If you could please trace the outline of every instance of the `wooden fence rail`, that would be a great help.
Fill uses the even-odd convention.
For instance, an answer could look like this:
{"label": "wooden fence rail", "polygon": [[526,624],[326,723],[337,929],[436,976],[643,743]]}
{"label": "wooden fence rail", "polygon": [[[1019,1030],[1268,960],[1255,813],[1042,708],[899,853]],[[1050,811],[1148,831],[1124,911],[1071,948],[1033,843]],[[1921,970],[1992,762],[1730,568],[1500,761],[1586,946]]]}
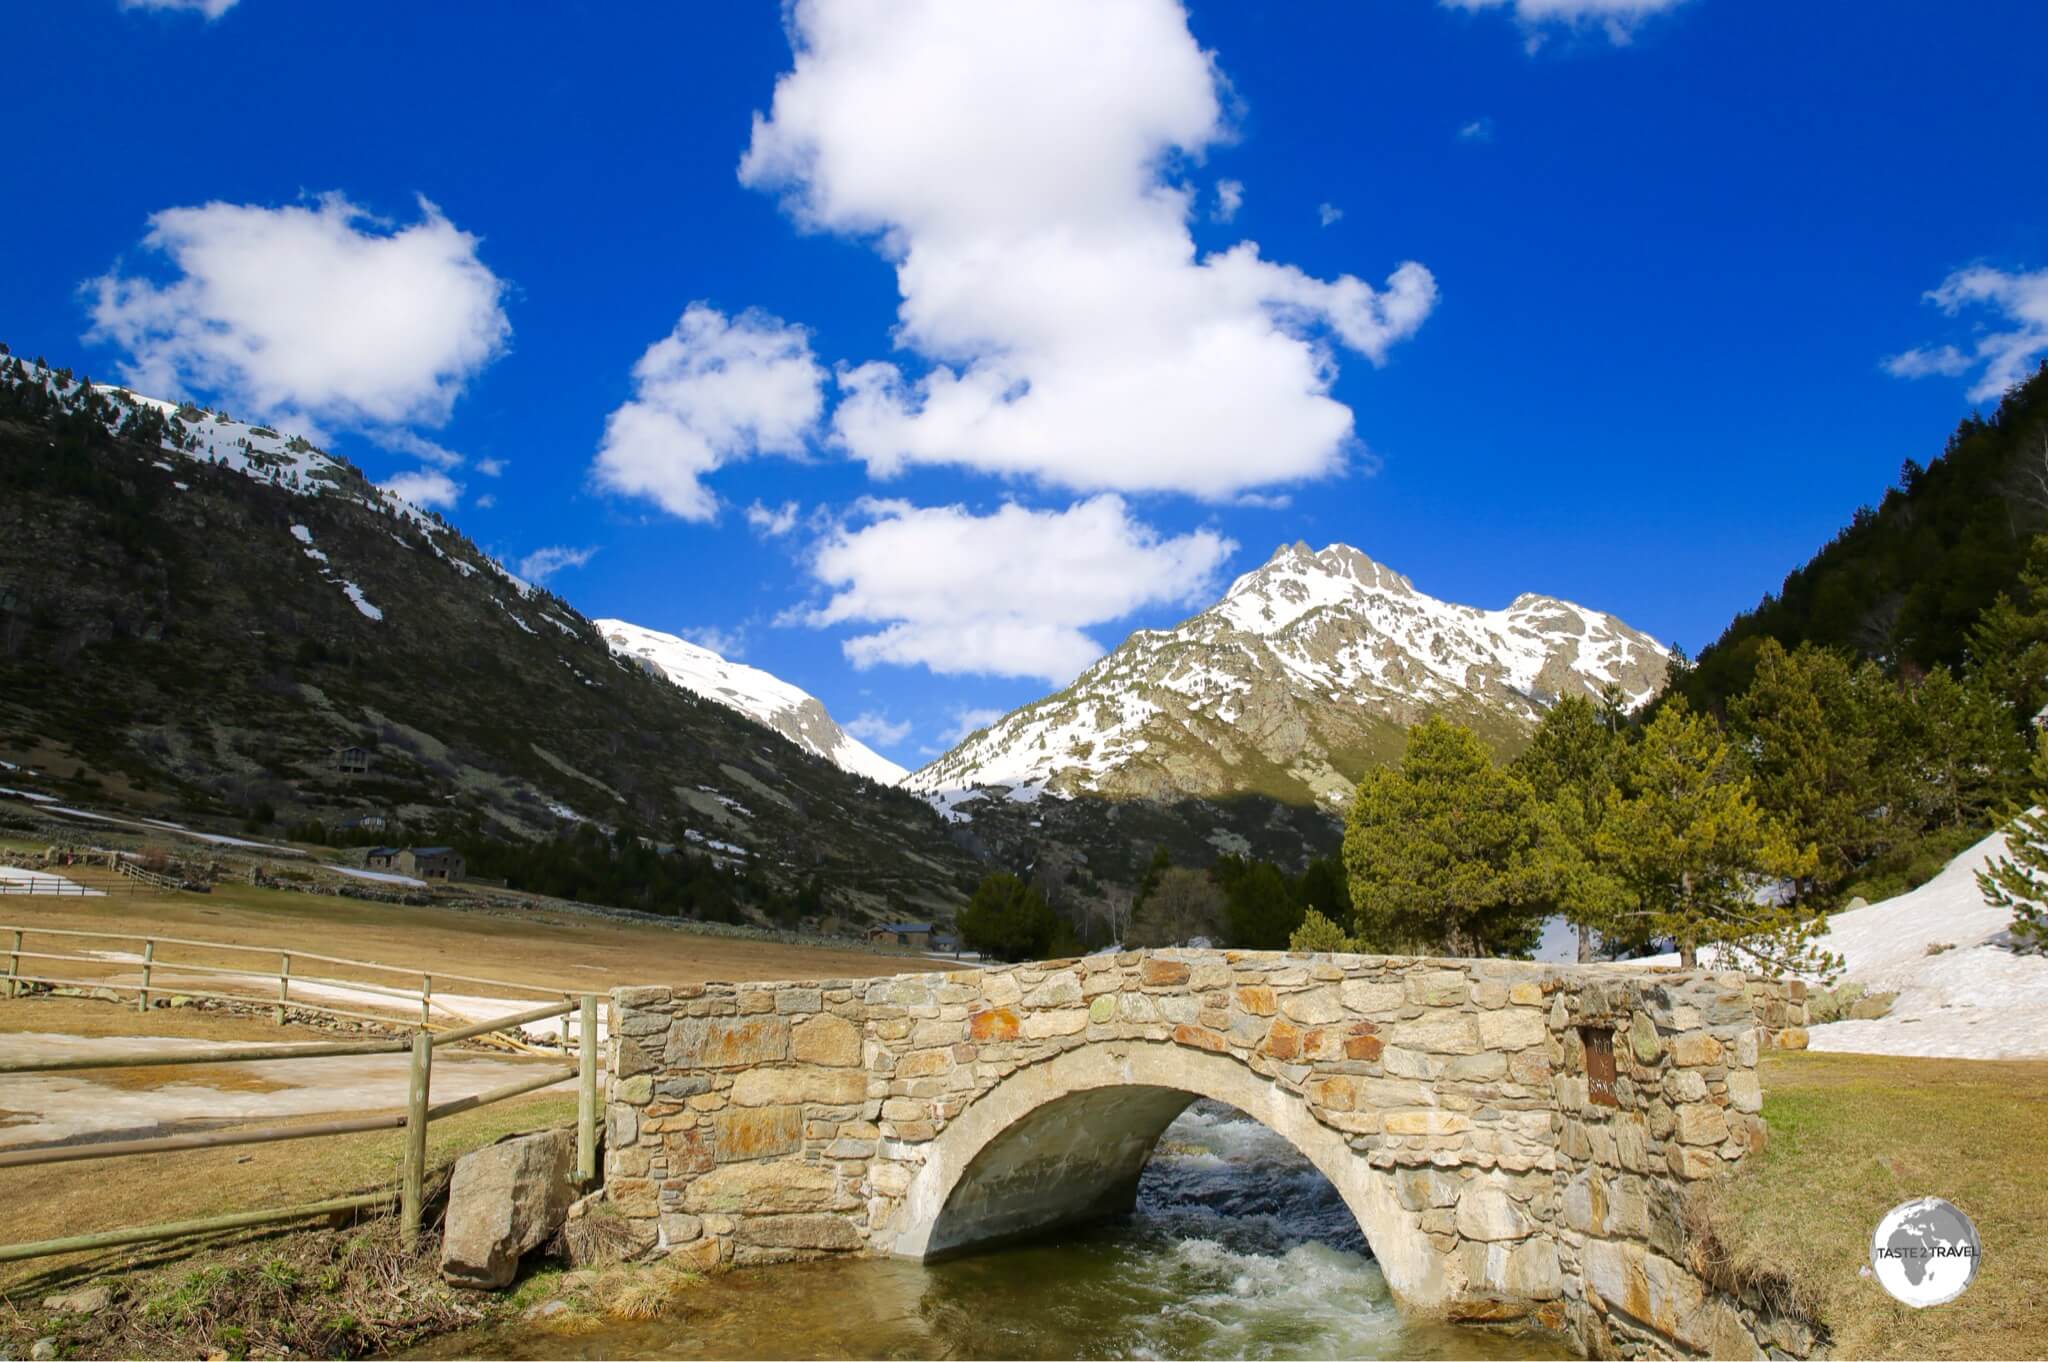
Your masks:
{"label": "wooden fence rail", "polygon": [[[578,1081],[577,1181],[585,1189],[595,1183],[598,997],[587,993],[566,1001],[436,1034],[421,1027],[407,1037],[339,1044],[242,1047],[201,1052],[141,1052],[0,1063],[0,1074],[72,1072],[84,1069],[330,1058],[348,1055],[411,1052],[410,1078],[404,1112],[315,1123],[198,1133],[138,1140],[13,1151],[0,1154],[0,1169],[340,1135],[399,1128],[406,1132],[398,1200],[404,1243],[415,1244],[421,1228],[428,1131],[432,1121],[490,1105],[574,1078]],[[581,1043],[573,1066],[554,1067],[484,1092],[433,1105],[430,1097],[434,1049],[542,1020],[579,1014]],[[387,1191],[286,1207],[0,1246],[0,1262],[127,1245],[388,1206],[395,1194]]]}
{"label": "wooden fence rail", "polygon": [[[481,976],[429,971],[304,951],[288,946],[256,945],[106,931],[0,924],[0,932],[13,934],[3,975],[5,998],[17,997],[26,983],[60,987],[105,988],[136,995],[137,1010],[147,1011],[153,999],[173,994],[212,1001],[253,1002],[251,997],[223,991],[227,984],[242,981],[276,981],[273,1021],[282,1026],[288,1008],[357,1020],[392,1022],[389,1015],[314,1001],[322,987],[370,996],[369,1007],[388,997],[394,1010],[417,1014],[419,1025],[431,1028],[437,1016],[447,1023],[465,1023],[470,1020],[434,997],[435,982],[469,984],[565,1000],[574,996],[558,989]],[[25,948],[30,936],[129,943],[141,949],[120,954]],[[262,969],[168,959],[160,952],[167,947],[244,954],[264,959]],[[417,988],[308,973],[303,968],[309,961],[419,980]],[[75,971],[34,967],[24,972],[23,962],[136,968],[140,983],[115,978],[75,978]],[[202,987],[166,987],[157,976],[198,977]],[[571,1048],[572,1039],[565,1014],[560,1040],[564,1052]]]}

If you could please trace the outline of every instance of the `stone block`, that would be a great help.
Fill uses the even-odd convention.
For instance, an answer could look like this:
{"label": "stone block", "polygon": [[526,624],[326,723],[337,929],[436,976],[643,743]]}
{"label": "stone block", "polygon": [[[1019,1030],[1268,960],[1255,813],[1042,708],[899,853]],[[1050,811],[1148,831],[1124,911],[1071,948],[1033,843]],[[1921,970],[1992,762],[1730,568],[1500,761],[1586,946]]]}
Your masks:
{"label": "stone block", "polygon": [[1637,1011],[1631,1018],[1628,1034],[1629,1041],[1636,1060],[1639,1064],[1647,1066],[1656,1064],[1663,1057],[1664,1045],[1654,1022],[1645,1012]]}
{"label": "stone block", "polygon": [[736,1228],[736,1240],[750,1246],[815,1251],[848,1251],[860,1249],[864,1243],[856,1227],[846,1216],[825,1214],[789,1214],[768,1216],[756,1215],[742,1219]]}
{"label": "stone block", "polygon": [[774,996],[774,1009],[777,1013],[785,1015],[818,1013],[823,1007],[822,991],[817,988],[796,987],[779,989]]}
{"label": "stone block", "polygon": [[798,1106],[770,1106],[766,1107],[735,1107],[712,1115],[717,1160],[723,1163],[788,1154],[801,1150],[804,1135],[802,1108]]}
{"label": "stone block", "polygon": [[1726,1084],[1730,1105],[1740,1112],[1753,1113],[1760,1111],[1763,1099],[1759,1077],[1752,1070],[1734,1070],[1727,1073]]}
{"label": "stone block", "polygon": [[1037,1008],[1061,1008],[1078,1006],[1083,1001],[1080,979],[1073,971],[1059,971],[1047,976],[1042,982],[1025,994],[1024,1001],[1027,1006]]}
{"label": "stone block", "polygon": [[645,1106],[651,1101],[654,1090],[654,1080],[650,1073],[642,1073],[632,1077],[620,1079],[613,1084],[611,1100],[633,1106]]}
{"label": "stone block", "polygon": [[1672,1036],[1670,1042],[1670,1050],[1674,1064],[1686,1067],[1707,1067],[1720,1065],[1724,1058],[1724,1048],[1717,1038],[1705,1031],[1691,1031]]}
{"label": "stone block", "polygon": [[1541,1011],[1523,1008],[1511,1008],[1479,1014],[1478,1029],[1481,1042],[1487,1049],[1514,1050],[1542,1044],[1549,1034]]}
{"label": "stone block", "polygon": [[1021,1022],[1016,1012],[1008,1007],[996,1007],[970,1014],[968,1021],[969,1035],[976,1042],[999,1042],[1017,1039],[1021,1033]]}
{"label": "stone block", "polygon": [[1709,1103],[1697,1102],[1675,1108],[1675,1133],[1679,1142],[1690,1145],[1717,1145],[1728,1139],[1729,1129],[1725,1115],[1720,1108]]}
{"label": "stone block", "polygon": [[942,1074],[953,1068],[954,1061],[950,1050],[946,1049],[918,1050],[901,1057],[894,1072],[898,1079],[911,1079]]}
{"label": "stone block", "polygon": [[1393,1042],[1405,1048],[1441,1054],[1475,1054],[1483,1048],[1476,1019],[1472,1014],[1440,1013],[1397,1024],[1391,1034]]}
{"label": "stone block", "polygon": [[1261,985],[1249,985],[1237,988],[1233,997],[1237,1006],[1245,1012],[1257,1017],[1270,1017],[1277,1011],[1277,1000],[1274,991],[1269,987]]}
{"label": "stone block", "polygon": [[1027,1039],[1041,1039],[1078,1034],[1088,1026],[1089,1010],[1083,1006],[1068,1009],[1028,1013],[1024,1020],[1024,1034]]}
{"label": "stone block", "polygon": [[1399,982],[1374,982],[1354,979],[1345,981],[1340,987],[1340,994],[1345,1007],[1351,1011],[1375,1017],[1389,1016],[1398,1012],[1405,1005],[1406,997],[1404,987]]}
{"label": "stone block", "polygon": [[862,1063],[862,1041],[860,1028],[844,1018],[822,1013],[795,1024],[791,1030],[790,1057],[801,1063],[833,1067],[852,1067]]}
{"label": "stone block", "polygon": [[1456,1006],[1468,1001],[1471,995],[1471,981],[1463,970],[1437,970],[1407,976],[1407,996],[1410,1001],[1427,1006]]}
{"label": "stone block", "polygon": [[693,1180],[684,1191],[684,1209],[697,1214],[720,1213],[744,1217],[853,1208],[854,1198],[840,1190],[837,1174],[828,1166],[786,1160],[725,1164]]}
{"label": "stone block", "polygon": [[741,1018],[687,1018],[672,1029],[663,1056],[665,1064],[677,1068],[711,1068],[738,1067],[782,1061],[788,1055],[791,1026],[784,1017],[764,1016]]}
{"label": "stone block", "polygon": [[1348,1112],[1355,1109],[1357,1091],[1355,1082],[1350,1076],[1336,1075],[1327,1078],[1312,1080],[1308,1085],[1308,1095],[1312,1102],[1331,1111]]}
{"label": "stone block", "polygon": [[1481,1178],[1467,1183],[1457,1205],[1456,1223],[1459,1234],[1470,1241],[1491,1242],[1525,1238],[1534,1231],[1533,1224],[1503,1185],[1491,1179]]}
{"label": "stone block", "polygon": [[746,1070],[736,1076],[731,1089],[731,1099],[734,1104],[753,1107],[796,1104],[810,1102],[841,1106],[859,1104],[866,1097],[867,1081],[865,1074],[859,1070],[811,1068],[763,1068]]}
{"label": "stone block", "polygon": [[1171,1038],[1178,1044],[1215,1053],[1226,1053],[1228,1048],[1227,1039],[1218,1032],[1197,1026],[1183,1024],[1175,1027]]}
{"label": "stone block", "polygon": [[1432,1109],[1385,1112],[1381,1123],[1386,1133],[1392,1135],[1446,1135],[1462,1133],[1470,1130],[1470,1119],[1464,1115]]}
{"label": "stone block", "polygon": [[1324,1025],[1339,1021],[1344,1015],[1344,1009],[1336,990],[1325,986],[1301,992],[1280,995],[1278,1002],[1280,1012],[1294,1022],[1303,1025]]}
{"label": "stone block", "polygon": [[1301,1029],[1291,1022],[1283,1020],[1274,1020],[1268,1032],[1260,1052],[1275,1059],[1290,1060],[1298,1058],[1300,1053]]}
{"label": "stone block", "polygon": [[1149,956],[1142,961],[1139,973],[1141,985],[1154,988],[1174,987],[1187,984],[1191,976],[1190,966],[1181,961]]}

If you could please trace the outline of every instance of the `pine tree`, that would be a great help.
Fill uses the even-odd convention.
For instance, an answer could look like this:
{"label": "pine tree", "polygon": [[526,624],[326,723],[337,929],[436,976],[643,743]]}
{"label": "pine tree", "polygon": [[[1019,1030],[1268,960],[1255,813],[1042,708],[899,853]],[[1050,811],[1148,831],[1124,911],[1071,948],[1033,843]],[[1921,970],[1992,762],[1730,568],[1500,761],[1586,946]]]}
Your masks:
{"label": "pine tree", "polygon": [[1537,854],[1549,907],[1578,929],[1578,959],[1591,960],[1593,933],[1617,934],[1622,914],[1632,903],[1628,885],[1612,858],[1601,852],[1597,838],[1628,753],[1624,712],[1619,691],[1610,691],[1599,706],[1582,696],[1567,697],[1552,707],[1514,768],[1535,793],[1539,832]]}
{"label": "pine tree", "polygon": [[1532,793],[1524,778],[1495,764],[1474,733],[1434,717],[1411,729],[1401,764],[1375,769],[1361,783],[1347,822],[1343,856],[1350,881],[1354,935],[1370,948],[1438,950],[1457,955],[1528,954],[1539,940],[1542,905]]}
{"label": "pine tree", "polygon": [[1976,879],[1986,904],[2012,910],[2014,936],[2038,949],[2048,949],[2048,733],[2038,736],[2031,770],[2035,805],[2019,814],[2004,828],[2008,855],[1993,858],[1986,868],[1977,872]]}
{"label": "pine tree", "polygon": [[1216,877],[1225,894],[1228,938],[1232,946],[1242,949],[1286,949],[1291,933],[1303,921],[1303,909],[1286,877],[1269,861],[1246,862],[1240,871],[1226,879],[1220,874]]}
{"label": "pine tree", "polygon": [[1621,865],[1640,904],[1634,911],[1652,934],[1676,941],[1683,965],[1695,968],[1701,945],[1715,944],[1768,973],[1827,973],[1839,965],[1812,945],[1825,923],[1809,906],[1775,900],[1771,880],[1811,876],[1818,857],[1811,845],[1799,849],[1758,807],[1750,787],[1717,723],[1674,696],[1645,728],[1620,791],[1613,794],[1599,837],[1603,850]]}
{"label": "pine tree", "polygon": [[2048,706],[2048,536],[2036,536],[2032,541],[2015,592],[2001,592],[1979,615],[1967,635],[1967,674],[2004,702],[2020,723],[2030,722]]}
{"label": "pine tree", "polygon": [[1014,874],[995,872],[986,876],[955,921],[962,941],[976,950],[1008,960],[1043,958],[1058,934],[1060,924],[1040,893]]}
{"label": "pine tree", "polygon": [[2023,768],[2025,748],[2007,708],[1984,686],[1959,682],[1947,668],[1937,666],[1909,693],[1903,747],[1912,764],[1913,790],[1926,827],[1957,828],[1987,822],[1989,813],[2010,798]]}
{"label": "pine tree", "polygon": [[1757,804],[1797,843],[1812,843],[1818,852],[1815,872],[1796,885],[1800,898],[1830,907],[1857,871],[1901,841],[1910,841],[1918,832],[1901,785],[1904,704],[1898,687],[1871,661],[1854,666],[1845,655],[1807,643],[1788,653],[1775,639],[1765,639],[1758,649],[1752,683],[1729,706],[1730,727],[1746,759]]}
{"label": "pine tree", "polygon": [[1291,934],[1288,944],[1288,950],[1302,952],[1352,952],[1358,949],[1357,943],[1347,936],[1340,925],[1314,908],[1305,911],[1302,921]]}

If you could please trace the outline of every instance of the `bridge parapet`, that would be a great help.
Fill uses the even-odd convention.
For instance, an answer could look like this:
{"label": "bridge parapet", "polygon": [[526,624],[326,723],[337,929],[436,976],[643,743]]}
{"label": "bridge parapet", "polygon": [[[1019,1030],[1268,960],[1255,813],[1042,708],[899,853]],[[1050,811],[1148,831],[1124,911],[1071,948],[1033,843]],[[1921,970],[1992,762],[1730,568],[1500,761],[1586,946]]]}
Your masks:
{"label": "bridge parapet", "polygon": [[1755,1064],[1774,1031],[1804,1023],[1803,988],[1699,971],[1291,953],[1166,950],[871,980],[629,988],[616,991],[608,1097],[607,1198],[634,1224],[641,1246],[704,1266],[844,1253],[927,1255],[1129,1208],[1143,1162],[1166,1124],[1196,1097],[1226,1101],[1276,1129],[1328,1175],[1353,1211],[1404,1306],[1464,1318],[1535,1317],[1582,1332],[1688,1347],[1729,1324],[1682,1260],[1682,1188],[1733,1166],[1765,1141]]}

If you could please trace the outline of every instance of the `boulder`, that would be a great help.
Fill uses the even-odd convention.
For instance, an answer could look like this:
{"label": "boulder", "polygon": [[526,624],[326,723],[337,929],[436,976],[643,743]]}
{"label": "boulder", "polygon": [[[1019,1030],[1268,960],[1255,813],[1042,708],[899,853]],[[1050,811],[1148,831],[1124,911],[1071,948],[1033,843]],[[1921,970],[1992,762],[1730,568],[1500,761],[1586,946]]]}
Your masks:
{"label": "boulder", "polygon": [[457,1286],[496,1290],[512,1283],[522,1255],[548,1241],[562,1227],[574,1194],[571,1183],[576,1155],[574,1132],[553,1130],[513,1138],[463,1156],[456,1163],[450,1186],[440,1268],[444,1279]]}

